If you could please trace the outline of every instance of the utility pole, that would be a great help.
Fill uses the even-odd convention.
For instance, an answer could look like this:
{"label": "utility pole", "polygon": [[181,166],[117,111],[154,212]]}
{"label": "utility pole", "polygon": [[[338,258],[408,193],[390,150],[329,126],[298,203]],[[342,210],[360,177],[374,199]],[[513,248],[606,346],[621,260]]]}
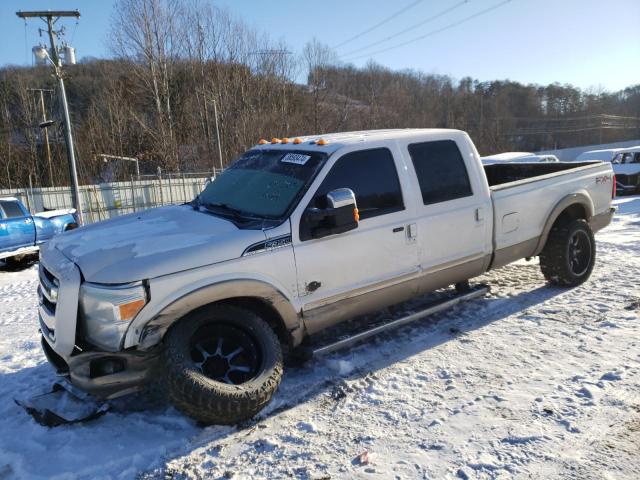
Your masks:
{"label": "utility pole", "polygon": [[50,186],[54,186],[52,163],[51,153],[49,140],[48,129],[49,125],[46,116],[46,112],[44,98],[44,92],[52,93],[54,91],[50,89],[43,89],[29,88],[28,91],[39,92],[40,99],[40,103],[42,114],[42,122],[40,125],[44,130],[44,135],[45,141],[49,172]]}
{"label": "utility pole", "polygon": [[54,73],[58,81],[58,86],[60,93],[60,100],[64,118],[65,134],[65,143],[66,143],[70,177],[72,186],[72,203],[77,215],[80,226],[84,224],[84,219],[79,191],[76,161],[75,157],[72,131],[70,118],[62,69],[62,63],[57,51],[56,40],[61,31],[54,31],[54,25],[61,17],[73,17],[78,18],[81,14],[76,10],[74,11],[35,11],[25,12],[19,11],[15,13],[18,17],[26,20],[28,18],[40,18],[46,23],[51,47],[50,55],[48,57],[54,68]]}
{"label": "utility pole", "polygon": [[[223,162],[219,131],[218,122],[217,103],[215,99],[213,100],[214,110],[214,115],[216,131],[217,142],[219,158],[220,166],[220,170],[222,173],[223,167]],[[214,177],[215,175],[215,166],[214,168]]]}

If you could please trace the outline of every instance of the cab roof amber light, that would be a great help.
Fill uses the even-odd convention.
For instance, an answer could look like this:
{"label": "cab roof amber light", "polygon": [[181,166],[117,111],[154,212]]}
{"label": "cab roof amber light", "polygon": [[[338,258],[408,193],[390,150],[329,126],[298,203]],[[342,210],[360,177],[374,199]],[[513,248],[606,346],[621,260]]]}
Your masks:
{"label": "cab roof amber light", "polygon": [[302,140],[299,138],[295,138],[293,141],[294,144],[298,144],[302,143]]}
{"label": "cab roof amber light", "polygon": [[289,138],[285,138],[287,137],[281,139],[281,143],[286,144],[290,143],[289,142]]}
{"label": "cab roof amber light", "polygon": [[322,139],[317,140],[316,144],[321,146],[329,144],[328,143],[328,141],[324,139],[320,138]]}
{"label": "cab roof amber light", "polygon": [[268,143],[266,139],[262,138],[258,141],[259,146],[260,145],[263,145]]}
{"label": "cab roof amber light", "polygon": [[276,139],[275,137],[271,139],[271,144],[274,144],[281,143],[281,140],[277,138]]}

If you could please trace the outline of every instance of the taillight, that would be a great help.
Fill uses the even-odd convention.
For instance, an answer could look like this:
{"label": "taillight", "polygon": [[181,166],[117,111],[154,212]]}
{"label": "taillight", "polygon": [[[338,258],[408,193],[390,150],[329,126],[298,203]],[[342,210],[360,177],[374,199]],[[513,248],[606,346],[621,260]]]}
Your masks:
{"label": "taillight", "polygon": [[617,183],[615,174],[613,174],[612,197],[612,199],[615,199],[617,193],[617,189],[616,185]]}

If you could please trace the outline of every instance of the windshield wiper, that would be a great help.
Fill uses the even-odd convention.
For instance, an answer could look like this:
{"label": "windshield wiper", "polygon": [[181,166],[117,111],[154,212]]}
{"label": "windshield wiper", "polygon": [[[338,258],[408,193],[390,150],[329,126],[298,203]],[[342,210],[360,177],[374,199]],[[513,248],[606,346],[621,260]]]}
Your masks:
{"label": "windshield wiper", "polygon": [[248,216],[246,213],[241,210],[231,207],[225,203],[209,202],[205,202],[199,201],[199,205],[203,206],[209,211],[213,213],[220,213],[225,214],[219,211],[231,214],[235,218],[243,220],[246,220]]}

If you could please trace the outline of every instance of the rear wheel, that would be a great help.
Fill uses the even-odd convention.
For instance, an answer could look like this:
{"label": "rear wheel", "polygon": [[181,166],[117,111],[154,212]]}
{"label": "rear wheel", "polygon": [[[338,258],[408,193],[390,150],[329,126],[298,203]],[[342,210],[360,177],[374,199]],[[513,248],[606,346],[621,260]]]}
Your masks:
{"label": "rear wheel", "polygon": [[228,305],[217,305],[191,313],[170,329],[166,336],[163,357],[164,382],[169,398],[174,405],[188,415],[206,424],[233,424],[252,417],[267,404],[278,387],[282,376],[282,354],[278,339],[267,323],[251,311]]}
{"label": "rear wheel", "polygon": [[580,219],[561,225],[553,227],[546,244],[540,255],[540,264],[543,275],[552,284],[569,287],[580,285],[588,279],[594,267],[596,255],[595,242],[593,232],[585,220]]}

